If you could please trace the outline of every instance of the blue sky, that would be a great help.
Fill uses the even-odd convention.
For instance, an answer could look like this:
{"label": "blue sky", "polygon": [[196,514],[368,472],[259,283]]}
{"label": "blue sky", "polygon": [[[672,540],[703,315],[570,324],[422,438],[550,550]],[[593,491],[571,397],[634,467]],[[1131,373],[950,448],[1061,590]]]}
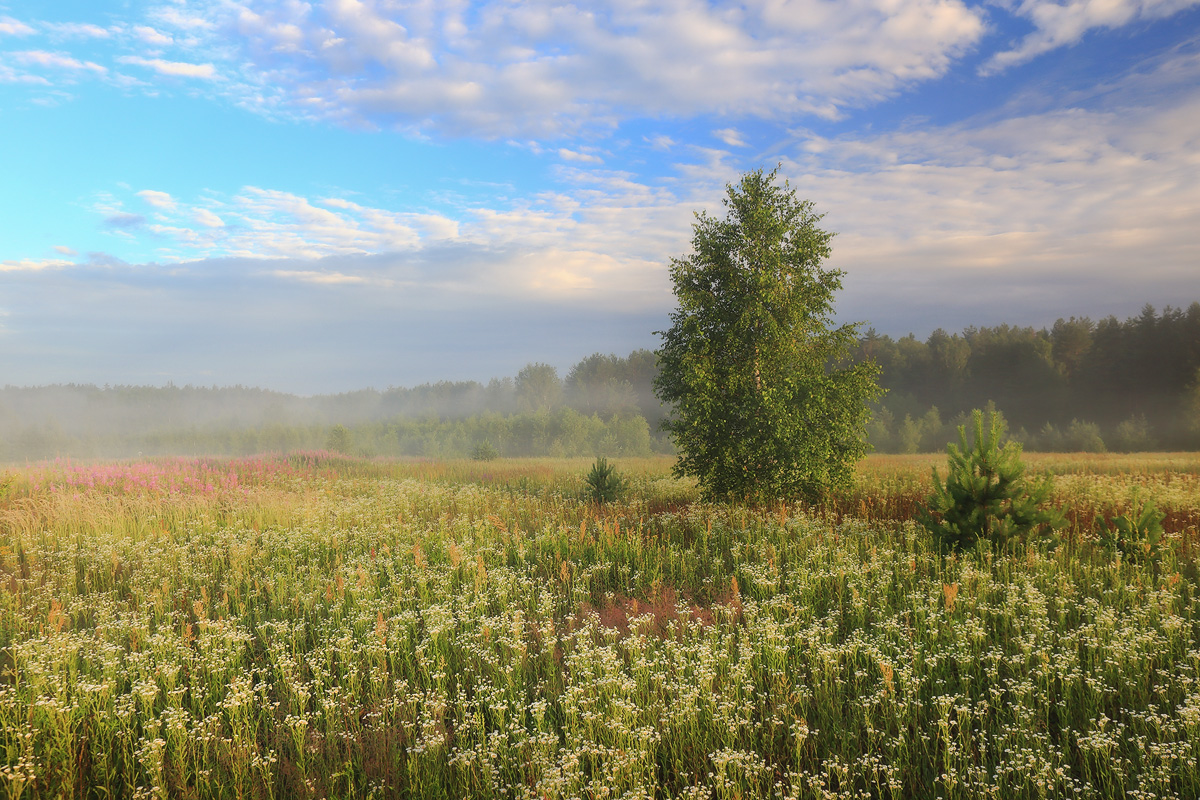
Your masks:
{"label": "blue sky", "polygon": [[993,0],[828,0],[540,2],[217,0],[0,2],[0,380],[5,383],[244,384],[308,393],[510,375],[534,360],[566,368],[589,353],[654,348],[672,305],[668,261],[689,252],[693,211],[719,212],[725,185],[750,169],[775,166],[837,233],[831,264],[846,271],[837,316],[895,336],[1003,322],[1047,326],[1060,316],[1134,315],[1144,303],[1186,305],[1200,296],[1200,0]]}

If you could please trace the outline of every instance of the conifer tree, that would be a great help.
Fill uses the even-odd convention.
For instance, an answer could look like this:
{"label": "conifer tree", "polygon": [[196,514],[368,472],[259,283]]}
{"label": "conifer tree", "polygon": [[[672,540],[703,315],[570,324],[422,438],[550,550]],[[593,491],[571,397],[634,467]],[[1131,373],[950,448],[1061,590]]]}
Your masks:
{"label": "conifer tree", "polygon": [[1045,508],[1051,491],[1050,479],[1032,485],[1026,477],[1019,443],[1011,441],[1002,444],[1005,432],[1003,419],[998,413],[992,413],[985,431],[982,411],[972,411],[973,441],[968,442],[966,426],[958,426],[959,444],[948,444],[948,472],[944,483],[933,468],[933,494],[919,521],[948,549],[963,550],[984,542],[1000,547],[1026,540],[1033,534],[1050,534],[1064,522],[1060,511]]}

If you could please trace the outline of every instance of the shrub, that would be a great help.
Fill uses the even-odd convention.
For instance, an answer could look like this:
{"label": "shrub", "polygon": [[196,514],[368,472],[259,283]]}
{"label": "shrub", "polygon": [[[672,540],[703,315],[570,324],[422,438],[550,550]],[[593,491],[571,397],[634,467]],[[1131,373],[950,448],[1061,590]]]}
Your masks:
{"label": "shrub", "polygon": [[1020,456],[1022,447],[1013,440],[1003,444],[1004,422],[997,414],[989,414],[989,426],[985,432],[982,411],[972,412],[973,440],[969,444],[965,425],[958,427],[959,445],[948,444],[948,472],[945,482],[933,468],[933,493],[919,517],[920,523],[934,535],[942,545],[954,550],[964,550],[985,541],[1000,548],[1037,534],[1053,537],[1053,531],[1064,524],[1062,512],[1042,508],[1051,493],[1050,477],[1035,485],[1027,482]]}
{"label": "shrub", "polygon": [[617,472],[614,466],[609,464],[606,458],[599,456],[584,480],[588,499],[600,505],[618,500],[627,488],[627,483]]}
{"label": "shrub", "polygon": [[1098,541],[1111,552],[1122,554],[1127,560],[1142,563],[1153,563],[1158,561],[1166,546],[1165,534],[1162,523],[1166,515],[1157,509],[1153,501],[1140,502],[1135,495],[1129,515],[1121,514],[1101,523]]}
{"label": "shrub", "polygon": [[497,459],[501,455],[498,451],[487,439],[473,447],[471,455],[472,459],[479,461],[492,461]]}

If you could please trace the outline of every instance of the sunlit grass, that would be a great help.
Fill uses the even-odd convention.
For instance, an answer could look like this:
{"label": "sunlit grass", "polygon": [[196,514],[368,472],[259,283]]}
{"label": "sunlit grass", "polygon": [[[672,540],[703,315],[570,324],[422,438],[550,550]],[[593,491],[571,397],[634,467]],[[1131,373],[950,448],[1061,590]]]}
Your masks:
{"label": "sunlit grass", "polygon": [[740,508],[699,504],[694,486],[669,478],[669,459],[618,461],[634,488],[625,501],[598,509],[582,499],[588,460],[364,461],[315,452],[286,458],[79,465],[47,464],[9,473],[0,509],[0,708],[3,784],[9,797],[939,797],[1195,797],[1200,795],[1200,610],[1195,560],[1198,458],[1170,455],[1078,460],[1073,456],[1029,456],[1031,469],[1059,472],[1059,497],[1087,510],[1120,508],[1135,489],[1175,512],[1171,551],[1157,564],[1126,564],[1094,546],[1082,526],[1058,548],[943,558],[907,516],[942,458],[885,456],[866,460],[856,492],[821,507]]}

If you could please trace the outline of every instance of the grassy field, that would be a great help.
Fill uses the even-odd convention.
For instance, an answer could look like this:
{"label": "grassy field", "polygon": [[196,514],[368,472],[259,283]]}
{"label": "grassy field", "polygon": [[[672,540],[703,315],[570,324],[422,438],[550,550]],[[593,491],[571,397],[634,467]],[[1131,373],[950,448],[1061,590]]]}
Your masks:
{"label": "grassy field", "polygon": [[[311,454],[257,459],[34,466],[7,471],[0,480],[0,791],[11,797],[302,798],[306,797],[705,798],[1194,798],[1200,795],[1200,584],[1200,455],[1027,456],[1031,469],[1053,474],[1070,522],[1059,548],[943,557],[911,518],[943,456],[886,456],[864,461],[856,490],[819,507],[741,508],[698,503],[694,486],[669,478],[669,459],[618,460],[631,485],[627,501],[600,509],[581,499],[586,461],[372,462]],[[1097,521],[1128,509],[1135,497],[1159,504],[1171,545],[1157,562],[1117,559],[1094,542]]]}

